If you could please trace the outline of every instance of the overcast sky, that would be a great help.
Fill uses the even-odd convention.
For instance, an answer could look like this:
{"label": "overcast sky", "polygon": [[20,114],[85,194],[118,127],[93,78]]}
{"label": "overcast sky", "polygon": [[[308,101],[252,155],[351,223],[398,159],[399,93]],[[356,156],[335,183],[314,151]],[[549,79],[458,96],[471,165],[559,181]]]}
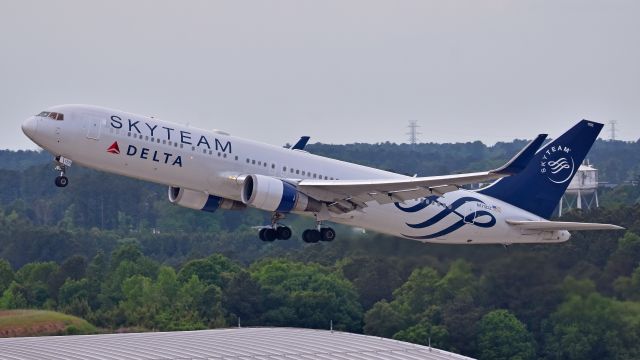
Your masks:
{"label": "overcast sky", "polygon": [[[640,136],[640,1],[477,0],[455,1],[294,0],[290,1],[63,1],[1,0],[0,11],[0,148],[20,149],[36,147],[19,131],[22,120],[54,104],[89,103],[144,114],[208,129],[223,129],[235,135],[279,145],[297,140],[300,135],[311,135],[312,142],[337,143],[368,142],[407,142],[408,120],[418,120],[422,142],[454,142],[480,140],[488,144],[520,138],[532,138],[541,131],[556,136],[582,118],[604,122],[618,120],[618,139],[637,140]],[[610,137],[607,127],[600,136]]]}

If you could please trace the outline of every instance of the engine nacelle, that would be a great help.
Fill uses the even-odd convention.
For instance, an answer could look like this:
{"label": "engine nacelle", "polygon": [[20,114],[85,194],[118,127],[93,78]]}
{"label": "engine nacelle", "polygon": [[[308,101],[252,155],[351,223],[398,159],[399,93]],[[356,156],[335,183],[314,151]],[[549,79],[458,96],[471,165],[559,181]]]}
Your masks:
{"label": "engine nacelle", "polygon": [[244,180],[241,196],[242,202],[247,205],[260,209],[270,211],[275,211],[285,213],[295,211],[319,212],[321,208],[320,202],[298,191],[294,185],[269,176],[259,175],[247,175]]}
{"label": "engine nacelle", "polygon": [[241,210],[247,207],[246,205],[240,202],[204,193],[204,192],[175,187],[169,187],[168,193],[169,201],[174,204],[192,209],[205,211],[209,212],[213,212],[218,209],[233,210]]}

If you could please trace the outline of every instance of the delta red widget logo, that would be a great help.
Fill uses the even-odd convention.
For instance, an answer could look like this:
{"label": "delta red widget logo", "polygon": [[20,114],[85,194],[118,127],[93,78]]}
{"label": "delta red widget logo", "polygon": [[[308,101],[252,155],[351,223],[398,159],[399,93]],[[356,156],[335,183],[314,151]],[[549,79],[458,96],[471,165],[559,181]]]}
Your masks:
{"label": "delta red widget logo", "polygon": [[120,153],[119,145],[118,145],[117,141],[113,143],[107,150],[108,153],[119,155]]}

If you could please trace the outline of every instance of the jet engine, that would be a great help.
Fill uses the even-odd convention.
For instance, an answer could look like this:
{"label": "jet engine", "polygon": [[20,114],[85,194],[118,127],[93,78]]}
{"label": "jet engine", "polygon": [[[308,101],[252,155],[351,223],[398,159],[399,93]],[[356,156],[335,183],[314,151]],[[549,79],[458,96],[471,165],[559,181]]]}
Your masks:
{"label": "jet engine", "polygon": [[218,209],[233,210],[241,210],[247,207],[241,202],[215,196],[204,193],[204,192],[175,187],[169,187],[168,193],[169,201],[174,204],[192,209],[205,211],[209,212],[213,212]]}
{"label": "jet engine", "polygon": [[320,202],[298,191],[295,185],[289,183],[272,177],[261,175],[248,175],[244,180],[241,196],[242,202],[247,205],[260,209],[270,211],[275,211],[285,213],[295,211],[319,212],[321,208]]}

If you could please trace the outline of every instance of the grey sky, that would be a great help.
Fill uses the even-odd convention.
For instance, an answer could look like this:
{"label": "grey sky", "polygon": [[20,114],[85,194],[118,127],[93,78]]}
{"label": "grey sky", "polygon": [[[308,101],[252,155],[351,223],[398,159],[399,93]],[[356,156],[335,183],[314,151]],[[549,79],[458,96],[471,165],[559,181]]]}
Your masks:
{"label": "grey sky", "polygon": [[449,142],[480,140],[489,143],[516,138],[532,138],[538,131],[557,135],[583,117],[600,121],[618,120],[619,138],[634,141],[640,137],[640,1],[542,1],[538,0],[450,1],[355,1],[349,0],[323,1],[66,1],[0,0],[0,148],[35,148],[19,129],[23,119],[49,106],[66,103],[88,103],[121,109],[205,128],[223,129],[236,135],[276,144],[295,141],[301,135],[311,135],[313,142],[337,143],[390,141],[405,142],[408,120],[419,120],[422,141]]}

